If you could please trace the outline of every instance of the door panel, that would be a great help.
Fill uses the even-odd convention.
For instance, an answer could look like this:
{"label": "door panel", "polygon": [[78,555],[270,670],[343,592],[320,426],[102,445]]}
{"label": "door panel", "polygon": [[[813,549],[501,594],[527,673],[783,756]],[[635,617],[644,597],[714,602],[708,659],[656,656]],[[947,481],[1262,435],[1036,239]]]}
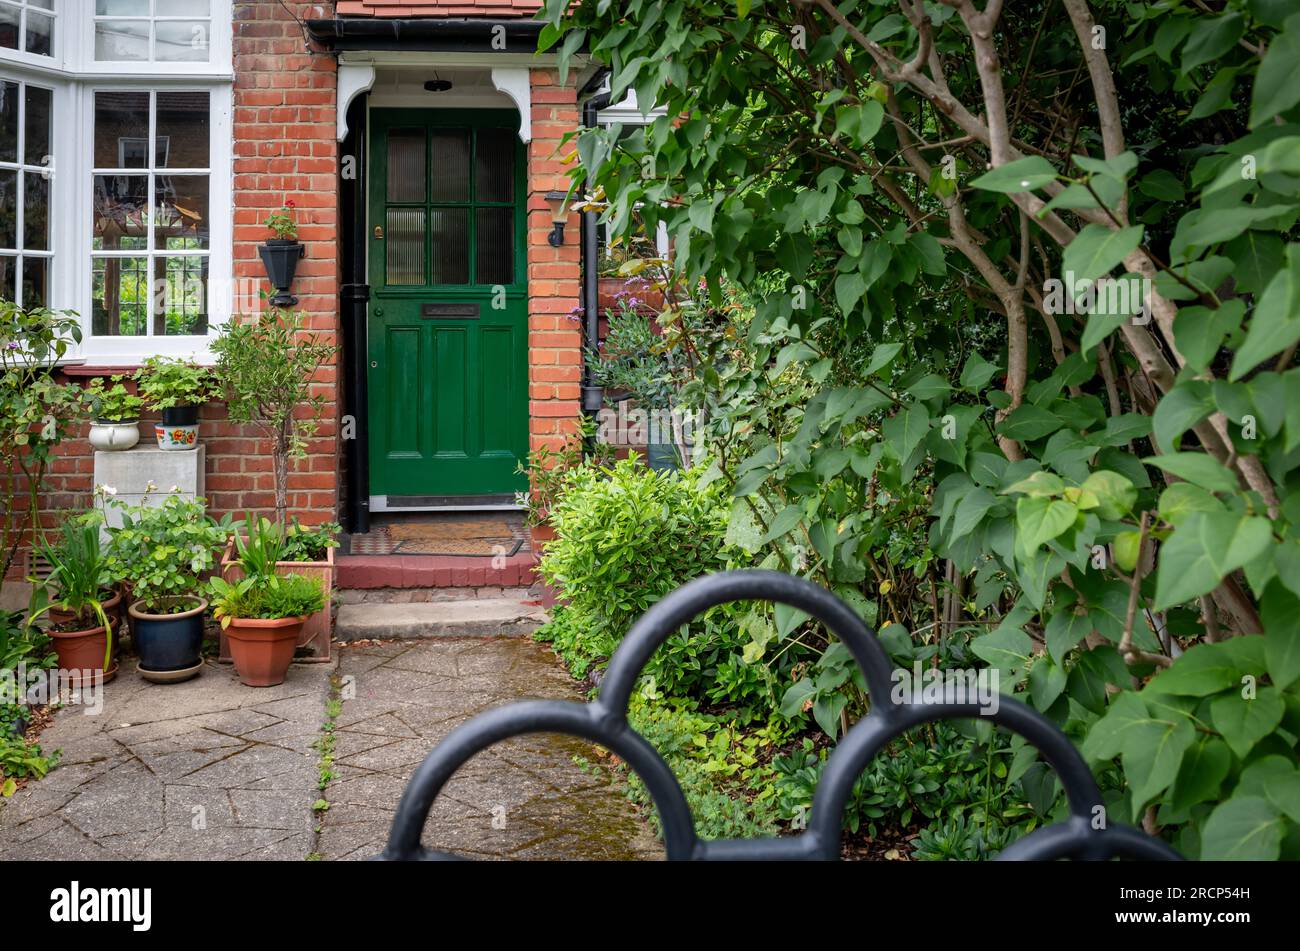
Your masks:
{"label": "door panel", "polygon": [[377,110],[371,112],[369,377],[371,493],[384,496],[473,495],[513,493],[526,488],[526,479],[515,471],[527,449],[527,308],[524,257],[523,150],[517,135],[517,117],[512,111]]}

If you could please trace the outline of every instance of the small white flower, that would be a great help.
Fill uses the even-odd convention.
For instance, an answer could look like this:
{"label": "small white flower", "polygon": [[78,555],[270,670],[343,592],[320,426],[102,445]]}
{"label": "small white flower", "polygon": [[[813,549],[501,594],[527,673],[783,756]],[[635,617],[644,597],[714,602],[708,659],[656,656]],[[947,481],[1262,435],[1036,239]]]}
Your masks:
{"label": "small white flower", "polygon": [[177,493],[181,491],[179,485],[174,484],[170,487],[169,492],[173,493]]}

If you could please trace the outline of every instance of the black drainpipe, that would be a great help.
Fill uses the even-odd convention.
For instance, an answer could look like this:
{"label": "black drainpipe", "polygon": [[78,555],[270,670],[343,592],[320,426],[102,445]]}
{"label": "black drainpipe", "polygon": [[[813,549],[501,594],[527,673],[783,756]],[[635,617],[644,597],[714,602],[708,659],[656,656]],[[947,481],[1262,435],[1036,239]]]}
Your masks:
{"label": "black drainpipe", "polygon": [[[366,270],[366,124],[368,95],[354,98],[348,109],[348,134],[341,146],[342,155],[351,157],[351,176],[340,179],[340,222],[346,239],[342,243],[342,264],[345,283],[341,285],[340,300],[344,365],[345,407],[353,422],[351,438],[344,442],[348,477],[345,515],[349,532],[356,535],[368,532],[370,522],[369,502],[367,365],[368,357],[367,314],[370,292]],[[342,169],[349,169],[348,163],[342,162]]]}
{"label": "black drainpipe", "polygon": [[[593,381],[587,361],[587,355],[597,353],[599,345],[599,317],[597,212],[585,211],[582,215],[582,305],[584,317],[584,356],[581,393],[581,407],[585,416],[594,417],[601,409],[603,398],[602,388]],[[596,125],[598,112],[610,105],[610,93],[604,92],[590,97],[582,105],[582,123],[584,128],[592,128]],[[602,70],[585,87],[590,88],[605,76]]]}

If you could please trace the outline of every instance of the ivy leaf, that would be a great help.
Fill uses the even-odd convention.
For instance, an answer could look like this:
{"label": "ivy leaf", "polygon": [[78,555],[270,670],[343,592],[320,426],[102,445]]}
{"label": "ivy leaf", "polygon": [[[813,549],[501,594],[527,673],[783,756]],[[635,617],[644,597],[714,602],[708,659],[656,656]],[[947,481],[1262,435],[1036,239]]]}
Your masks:
{"label": "ivy leaf", "polygon": [[1144,232],[1143,225],[1135,225],[1116,230],[1094,223],[1083,228],[1065,248],[1062,257],[1062,272],[1076,282],[1092,280],[1108,273],[1140,245]]}
{"label": "ivy leaf", "polygon": [[1224,513],[1194,513],[1188,516],[1161,546],[1159,553],[1157,585],[1153,609],[1160,611],[1193,599],[1214,590],[1224,577],[1264,553],[1272,543],[1272,524],[1267,518]]}
{"label": "ivy leaf", "polygon": [[1244,759],[1260,740],[1272,733],[1280,723],[1284,712],[1284,704],[1280,693],[1276,687],[1266,686],[1260,688],[1253,699],[1244,698],[1240,690],[1232,690],[1213,699],[1210,704],[1210,716],[1213,726],[1222,736],[1237,757]]}
{"label": "ivy leaf", "polygon": [[1029,156],[998,167],[974,179],[970,184],[974,188],[1007,194],[1030,191],[1041,188],[1055,180],[1057,176],[1056,170],[1046,159],[1039,156]]}
{"label": "ivy leaf", "polygon": [[1220,860],[1242,861],[1249,860],[1276,861],[1279,857],[1281,844],[1284,834],[1284,821],[1277,810],[1264,798],[1257,796],[1236,796],[1217,806],[1204,825],[1201,836],[1202,848],[1200,858],[1207,861]]}

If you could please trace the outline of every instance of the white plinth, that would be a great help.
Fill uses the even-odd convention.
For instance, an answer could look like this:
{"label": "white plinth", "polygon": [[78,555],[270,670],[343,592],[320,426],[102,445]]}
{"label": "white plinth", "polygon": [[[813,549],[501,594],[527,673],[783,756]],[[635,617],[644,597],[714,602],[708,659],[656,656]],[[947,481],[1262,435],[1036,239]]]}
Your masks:
{"label": "white plinth", "polygon": [[[96,451],[94,455],[94,486],[111,486],[116,491],[115,498],[129,505],[139,505],[147,501],[151,505],[160,505],[172,493],[188,498],[202,497],[204,493],[205,447],[201,442],[193,451],[164,451],[153,445],[141,444],[129,450],[113,452]],[[114,506],[107,506],[107,521],[111,527],[121,527],[120,511]],[[150,482],[157,488],[152,492],[146,491]]]}

